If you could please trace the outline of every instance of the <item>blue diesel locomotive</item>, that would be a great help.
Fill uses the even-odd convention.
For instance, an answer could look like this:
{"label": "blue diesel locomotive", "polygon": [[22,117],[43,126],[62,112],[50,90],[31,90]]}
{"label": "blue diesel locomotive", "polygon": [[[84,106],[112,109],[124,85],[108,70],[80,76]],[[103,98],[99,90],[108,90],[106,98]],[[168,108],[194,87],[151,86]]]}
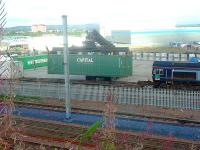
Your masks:
{"label": "blue diesel locomotive", "polygon": [[154,85],[167,84],[181,83],[182,84],[188,83],[189,84],[196,84],[200,83],[200,62],[182,62],[164,61],[154,61],[152,71],[152,77],[154,84]]}

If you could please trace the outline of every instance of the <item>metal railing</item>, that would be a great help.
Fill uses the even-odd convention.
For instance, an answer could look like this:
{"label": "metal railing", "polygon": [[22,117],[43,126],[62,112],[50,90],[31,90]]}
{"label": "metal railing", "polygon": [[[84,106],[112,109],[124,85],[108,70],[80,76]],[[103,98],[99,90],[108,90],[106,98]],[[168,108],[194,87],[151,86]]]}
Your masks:
{"label": "metal railing", "polygon": [[[83,100],[102,101],[106,101],[107,96],[110,89],[114,97],[115,103],[120,104],[148,105],[155,106],[159,106],[163,107],[172,108],[191,109],[196,110],[200,109],[200,92],[196,91],[180,90],[174,90],[160,89],[148,88],[126,87],[115,87],[105,86],[83,85],[76,84],[71,86],[71,98],[74,100]],[[55,98],[60,100],[64,100],[64,84],[56,83],[52,83],[30,82],[19,82],[14,84],[14,91],[16,95],[31,96],[48,97]],[[7,94],[9,91],[9,84],[5,80],[2,86],[4,90],[1,89],[0,94]]]}
{"label": "metal railing", "polygon": [[187,53],[188,54],[184,53],[148,53],[143,52],[139,53],[135,53],[131,54],[133,55],[133,60],[149,60],[156,61],[154,60],[161,61],[187,61],[192,57],[199,57],[200,59],[200,54],[192,53],[191,54]]}

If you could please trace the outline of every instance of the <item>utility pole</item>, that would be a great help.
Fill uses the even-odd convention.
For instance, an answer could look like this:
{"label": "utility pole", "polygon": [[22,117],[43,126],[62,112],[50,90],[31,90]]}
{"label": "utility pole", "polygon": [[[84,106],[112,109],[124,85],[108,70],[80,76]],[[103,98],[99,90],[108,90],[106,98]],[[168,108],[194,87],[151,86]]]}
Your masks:
{"label": "utility pole", "polygon": [[63,23],[63,35],[64,51],[64,68],[65,84],[65,101],[66,115],[66,119],[70,119],[71,115],[71,98],[70,87],[69,70],[69,57],[68,42],[67,25],[67,16],[63,15],[62,17]]}

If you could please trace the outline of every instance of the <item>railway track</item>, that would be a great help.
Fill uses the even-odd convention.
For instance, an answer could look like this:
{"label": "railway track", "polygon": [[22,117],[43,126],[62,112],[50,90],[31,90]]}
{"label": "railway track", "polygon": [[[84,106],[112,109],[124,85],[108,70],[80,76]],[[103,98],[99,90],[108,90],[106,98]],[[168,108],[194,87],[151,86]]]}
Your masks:
{"label": "railway track", "polygon": [[[137,83],[136,82],[120,81],[105,81],[99,80],[95,81],[85,80],[70,80],[71,84],[79,84],[90,85],[94,85],[111,86],[116,86],[135,87],[150,86],[152,85],[152,82],[150,81],[141,81]],[[63,83],[64,85],[64,79],[56,79],[40,78],[22,78],[18,81],[34,82],[38,82],[55,83]]]}
{"label": "railway track", "polygon": [[[196,84],[187,84],[187,85],[179,83],[173,84],[163,84],[165,83],[158,85],[153,85],[155,84],[151,81],[140,81],[136,82],[122,81],[105,81],[99,80],[95,81],[85,80],[70,80],[70,83],[73,84],[93,85],[109,86],[116,87],[143,87],[160,88],[166,89],[179,90],[193,90],[197,91],[200,89],[200,85]],[[31,82],[37,82],[54,83],[63,83],[64,85],[64,79],[60,79],[38,78],[22,78],[18,80],[20,81]]]}
{"label": "railway track", "polygon": [[[83,143],[79,143],[81,142],[76,138],[78,137],[86,130],[86,126],[85,128],[77,125],[70,125],[64,124],[48,121],[41,120],[28,118],[24,117],[16,117],[15,115],[14,119],[16,123],[13,127],[14,131],[13,133],[17,135],[16,137],[15,137],[17,141],[20,141],[33,143],[39,145],[44,145],[52,147],[66,148],[70,148],[66,145],[77,145],[81,144],[81,146],[85,149],[89,149],[94,147],[95,145],[87,142]],[[4,128],[4,126],[0,125],[1,128]],[[7,139],[9,138],[7,137],[3,137]]]}
{"label": "railway track", "polygon": [[[51,147],[68,148],[79,145],[81,141],[77,138],[86,131],[87,127],[78,125],[61,123],[50,121],[46,121],[37,119],[33,119],[24,117],[14,117],[16,124],[15,126],[18,130],[18,136],[17,140],[27,142],[38,145],[43,145]],[[177,139],[172,137],[166,137],[166,138],[155,136],[150,135],[152,134],[143,133],[135,134],[137,133],[117,131],[118,130],[114,131],[115,139],[113,142],[117,145],[117,149],[124,149],[129,148],[133,149],[137,147],[138,149],[145,150],[159,150],[163,149],[184,150],[189,150],[192,146],[196,147],[196,150],[200,149],[200,143],[191,141]],[[90,150],[91,149],[96,149],[97,144],[102,140],[106,140],[101,137],[103,129],[99,129],[96,133],[100,136],[96,138],[96,140],[92,138],[92,139],[81,144],[82,148]]]}
{"label": "railway track", "polygon": [[[50,121],[46,121],[37,119],[33,119],[25,117],[15,117],[16,123],[16,127],[21,135],[18,140],[21,140],[27,142],[32,142],[37,145],[40,144],[48,146],[66,148],[66,143],[76,146],[76,145],[80,144],[77,138],[82,133],[87,130],[85,126],[71,124],[65,125],[67,124]],[[123,149],[127,146],[128,147],[136,148],[140,149],[140,146],[144,150],[154,150],[167,149],[167,146],[174,150],[186,150],[193,146],[199,149],[200,147],[198,142],[190,141],[186,140],[182,140],[170,137],[163,138],[163,137],[154,136],[149,133],[142,133],[136,134],[136,133],[120,131],[116,130],[115,132],[116,138],[116,142],[115,140],[116,145],[120,145],[118,149]],[[54,109],[58,111],[63,111],[64,108],[59,106],[58,107],[38,104],[34,104],[20,103],[16,104],[20,106],[32,107],[36,107],[46,109]],[[86,149],[95,149],[96,144],[98,144],[94,141],[88,143],[84,143],[82,146]],[[86,110],[82,109],[81,111],[89,112],[91,110]],[[98,112],[93,111],[94,114]]]}

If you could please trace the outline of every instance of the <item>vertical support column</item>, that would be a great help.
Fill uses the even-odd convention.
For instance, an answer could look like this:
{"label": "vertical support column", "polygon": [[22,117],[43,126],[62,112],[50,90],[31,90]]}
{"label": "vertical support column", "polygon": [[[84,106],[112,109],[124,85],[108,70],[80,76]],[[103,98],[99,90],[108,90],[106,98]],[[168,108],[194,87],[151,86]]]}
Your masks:
{"label": "vertical support column", "polygon": [[64,51],[64,68],[65,84],[65,101],[66,115],[66,119],[69,119],[71,116],[71,103],[70,88],[69,71],[69,57],[68,42],[67,25],[67,16],[63,15],[62,17],[63,23],[63,35]]}

